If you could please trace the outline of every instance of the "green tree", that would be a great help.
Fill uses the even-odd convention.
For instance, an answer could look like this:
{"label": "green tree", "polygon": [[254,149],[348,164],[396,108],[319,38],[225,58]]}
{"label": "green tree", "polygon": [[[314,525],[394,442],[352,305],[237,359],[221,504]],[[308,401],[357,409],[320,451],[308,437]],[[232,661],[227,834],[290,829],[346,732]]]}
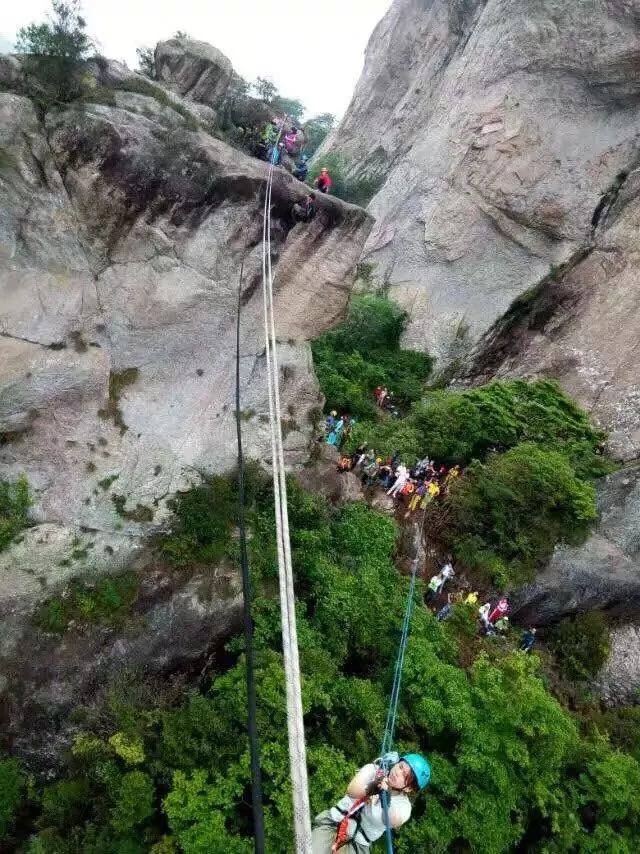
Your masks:
{"label": "green tree", "polygon": [[150,79],[155,80],[156,78],[155,57],[154,50],[150,47],[141,47],[136,49],[136,53],[138,60],[138,68],[140,72]]}
{"label": "green tree", "polygon": [[296,99],[286,98],[279,95],[273,99],[274,107],[290,118],[294,122],[298,124],[302,124],[302,119],[306,109],[302,102]]}
{"label": "green tree", "polygon": [[120,782],[116,800],[111,812],[111,825],[116,833],[122,836],[134,835],[138,826],[144,824],[153,815],[153,796],[154,792],[152,780],[148,775],[137,769],[124,774]]}
{"label": "green tree", "polygon": [[303,125],[303,130],[305,137],[305,151],[310,157],[314,154],[320,146],[331,130],[335,127],[336,119],[334,115],[330,113],[322,113],[311,118]]}
{"label": "green tree", "polygon": [[258,76],[255,81],[251,84],[258,97],[268,103],[272,103],[278,95],[278,90],[274,83],[266,78]]}
{"label": "green tree", "polygon": [[349,412],[359,417],[375,418],[377,412],[372,391],[379,385],[386,385],[396,393],[396,399],[402,407],[419,398],[423,392],[426,379],[431,370],[432,359],[423,353],[400,349],[399,341],[404,327],[406,315],[395,302],[368,293],[351,299],[347,318],[342,324],[324,333],[311,343],[315,368],[329,409],[334,408]]}
{"label": "green tree", "polygon": [[593,678],[608,659],[610,651],[610,635],[606,617],[600,612],[595,611],[580,614],[564,619],[553,628],[551,639],[551,646],[563,675],[569,679],[584,680]]}
{"label": "green tree", "polygon": [[27,55],[26,63],[27,71],[38,81],[31,94],[43,109],[54,103],[72,100],[82,94],[82,86],[78,72],[79,65],[89,54],[93,47],[93,42],[86,33],[86,21],[82,15],[80,0],[52,0],[52,14],[47,22],[32,24],[19,30],[16,45],[16,51]]}

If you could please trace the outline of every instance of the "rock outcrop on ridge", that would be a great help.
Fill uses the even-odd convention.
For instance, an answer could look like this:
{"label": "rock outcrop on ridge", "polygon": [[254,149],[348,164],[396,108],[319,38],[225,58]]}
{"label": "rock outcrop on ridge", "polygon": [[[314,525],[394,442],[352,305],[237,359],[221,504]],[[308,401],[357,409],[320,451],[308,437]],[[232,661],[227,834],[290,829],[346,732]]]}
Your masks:
{"label": "rock outcrop on ridge", "polygon": [[365,248],[364,259],[377,264],[376,273],[411,315],[404,343],[439,356],[441,367],[466,355],[477,338],[522,294],[592,241],[592,231],[601,199],[639,159],[640,114],[637,109],[640,87],[635,69],[640,48],[640,3],[604,0],[395,0],[369,41],[363,74],[345,117],[322,151],[336,150],[344,159],[348,175],[384,181],[369,207],[377,222]]}
{"label": "rock outcrop on ridge", "polygon": [[[4,742],[34,770],[54,766],[74,730],[66,717],[72,708],[101,702],[110,683],[128,672],[166,684],[197,678],[198,670],[237,626],[240,613],[240,580],[236,568],[224,563],[173,573],[147,547],[149,536],[171,525],[170,498],[208,474],[229,471],[235,464],[235,331],[238,290],[241,285],[241,397],[245,456],[270,461],[262,304],[262,216],[267,165],[230,147],[209,131],[231,70],[213,48],[189,41],[157,46],[160,85],[100,57],[85,64],[85,100],[39,113],[27,95],[28,81],[18,57],[0,57],[0,480],[26,475],[34,501],[31,526],[0,556],[0,704]],[[344,317],[354,269],[372,224],[365,211],[325,196],[312,223],[293,225],[290,207],[309,191],[284,170],[276,169],[272,199],[272,255],[286,461],[291,466],[306,460],[314,422],[323,405],[307,340]],[[138,587],[135,609],[121,626],[70,624],[57,636],[37,616],[54,596],[67,600],[75,578],[95,587],[103,574],[133,569]]]}
{"label": "rock outcrop on ridge", "polygon": [[[28,98],[13,91],[0,91],[0,477],[11,479],[26,473],[34,498],[33,516],[38,525],[26,532],[24,541],[0,556],[0,603],[42,597],[48,586],[86,569],[115,569],[135,558],[145,534],[167,523],[166,499],[200,478],[198,473],[227,471],[235,461],[234,391],[235,319],[240,271],[243,267],[241,364],[243,421],[247,456],[266,459],[270,455],[262,314],[262,196],[267,165],[245,155],[202,130],[190,103],[122,67],[101,61],[96,91],[103,103],[83,103],[49,111],[42,122]],[[286,453],[290,464],[303,459],[320,399],[307,340],[344,316],[352,272],[372,222],[363,210],[322,197],[313,223],[293,227],[290,205],[304,196],[306,187],[278,169],[273,186],[272,239]],[[72,541],[88,537],[96,544],[83,565],[66,565]]]}

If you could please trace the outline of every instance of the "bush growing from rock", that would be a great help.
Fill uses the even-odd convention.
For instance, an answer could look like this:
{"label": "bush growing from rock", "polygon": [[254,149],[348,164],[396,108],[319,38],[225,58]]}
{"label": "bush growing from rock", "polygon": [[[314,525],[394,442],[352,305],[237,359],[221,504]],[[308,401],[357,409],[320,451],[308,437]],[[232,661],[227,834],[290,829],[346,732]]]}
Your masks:
{"label": "bush growing from rock", "polygon": [[372,391],[379,385],[386,385],[396,393],[396,398],[400,405],[405,405],[421,396],[433,362],[428,355],[414,351],[402,350],[399,343],[405,320],[405,313],[392,300],[368,294],[355,297],[351,301],[347,318],[342,324],[324,333],[311,343],[315,367],[328,407],[370,419],[375,417],[377,412]]}
{"label": "bush growing from rock", "polygon": [[18,31],[16,52],[26,54],[25,67],[30,79],[30,94],[43,111],[56,104],[68,102],[83,94],[83,86],[79,69],[82,61],[86,58],[93,47],[93,42],[86,33],[86,22],[81,14],[80,0],[52,0],[52,15],[48,21],[38,24],[32,24]]}
{"label": "bush growing from rock", "polygon": [[451,514],[448,531],[448,537],[455,553],[469,552],[471,547],[478,556],[478,562],[492,568],[491,561],[496,558],[509,568],[510,581],[523,581],[531,578],[535,569],[549,558],[556,543],[563,541],[575,544],[583,540],[596,517],[595,491],[592,485],[579,479],[567,459],[559,452],[545,449],[533,443],[522,443],[503,454],[492,454],[485,463],[474,461],[452,489],[448,505]]}
{"label": "bush growing from rock", "polygon": [[0,480],[0,551],[7,548],[18,533],[29,525],[28,512],[31,502],[27,479],[22,475],[14,482]]}
{"label": "bush growing from rock", "polygon": [[561,672],[566,678],[576,680],[586,680],[594,677],[606,662],[610,652],[610,634],[605,616],[600,611],[581,614],[562,620],[552,631],[551,645]]}

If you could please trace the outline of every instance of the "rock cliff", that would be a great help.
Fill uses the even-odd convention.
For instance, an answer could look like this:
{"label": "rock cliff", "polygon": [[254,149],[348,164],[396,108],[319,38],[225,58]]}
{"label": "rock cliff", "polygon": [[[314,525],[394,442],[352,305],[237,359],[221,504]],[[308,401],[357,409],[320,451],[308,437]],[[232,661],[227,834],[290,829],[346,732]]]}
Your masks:
{"label": "rock cliff", "polygon": [[[269,454],[261,294],[262,195],[267,165],[243,154],[207,132],[194,103],[105,59],[87,64],[94,88],[84,101],[48,110],[43,121],[24,91],[19,62],[9,59],[0,63],[5,89],[0,95],[0,478],[27,475],[35,501],[32,513],[37,526],[27,531],[23,541],[0,556],[0,606],[15,608],[33,602],[74,574],[120,568],[135,559],[147,534],[167,524],[166,499],[207,472],[228,471],[235,459],[234,404],[235,315],[240,271],[242,266],[242,405],[247,456],[264,458]],[[307,340],[340,318],[346,309],[352,272],[372,223],[363,210],[322,197],[312,224],[292,226],[290,207],[305,194],[305,186],[278,169],[273,188],[273,255],[288,463],[305,459],[314,415],[321,401]],[[177,46],[170,42],[171,52],[159,45],[158,60],[165,80],[180,92],[205,87],[197,96],[214,105],[221,85],[201,55],[176,59]],[[90,539],[94,546],[79,563],[68,559],[74,543],[82,552]],[[200,63],[197,85],[184,82],[194,64]]]}
{"label": "rock cliff", "polygon": [[[149,568],[148,536],[170,525],[169,499],[207,474],[227,471],[235,465],[235,316],[242,269],[241,387],[245,455],[268,461],[270,453],[262,313],[262,207],[267,165],[229,146],[212,132],[215,112],[232,73],[228,60],[208,45],[177,40],[157,45],[158,84],[103,58],[87,62],[83,78],[87,93],[81,101],[39,113],[28,96],[28,79],[18,58],[0,57],[0,478],[12,480],[24,472],[32,492],[34,525],[0,556],[0,712],[5,736],[34,767],[44,767],[68,741],[69,729],[57,729],[71,707],[97,701],[115,674],[129,668],[160,676],[196,668],[234,628],[239,615],[239,581],[236,571],[221,564],[174,576],[160,565]],[[306,460],[313,423],[322,402],[307,340],[344,316],[355,266],[373,221],[363,210],[323,196],[312,224],[294,225],[289,210],[309,189],[278,168],[273,185],[272,250],[286,456],[290,465]],[[136,611],[122,629],[72,625],[61,639],[36,627],[33,614],[52,596],[67,596],[72,578],[87,579],[91,586],[101,574],[135,568],[139,582]]]}
{"label": "rock cliff", "polygon": [[396,0],[369,41],[363,74],[345,118],[324,147],[341,152],[350,176],[384,179],[384,184],[369,206],[377,222],[365,248],[365,260],[378,264],[377,273],[411,315],[405,343],[436,354],[443,365],[465,355],[472,344],[506,310],[514,298],[536,285],[554,265],[563,264],[591,242],[601,199],[637,161],[640,118],[637,108],[640,89],[635,71],[640,44],[640,2],[629,0]]}

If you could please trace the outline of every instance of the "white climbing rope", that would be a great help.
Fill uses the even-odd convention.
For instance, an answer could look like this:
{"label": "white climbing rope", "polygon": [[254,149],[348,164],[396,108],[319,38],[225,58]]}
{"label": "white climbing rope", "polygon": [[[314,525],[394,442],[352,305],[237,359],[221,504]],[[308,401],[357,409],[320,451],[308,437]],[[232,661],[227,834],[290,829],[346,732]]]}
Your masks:
{"label": "white climbing rope", "polygon": [[[262,257],[265,347],[271,440],[280,600],[283,655],[285,679],[290,769],[293,793],[295,841],[297,854],[312,854],[311,824],[301,687],[295,608],[295,599],[289,531],[286,480],[283,449],[279,387],[279,371],[275,328],[271,258],[271,195],[274,165],[270,159],[265,194]],[[281,130],[275,143],[277,147],[281,134]]]}

